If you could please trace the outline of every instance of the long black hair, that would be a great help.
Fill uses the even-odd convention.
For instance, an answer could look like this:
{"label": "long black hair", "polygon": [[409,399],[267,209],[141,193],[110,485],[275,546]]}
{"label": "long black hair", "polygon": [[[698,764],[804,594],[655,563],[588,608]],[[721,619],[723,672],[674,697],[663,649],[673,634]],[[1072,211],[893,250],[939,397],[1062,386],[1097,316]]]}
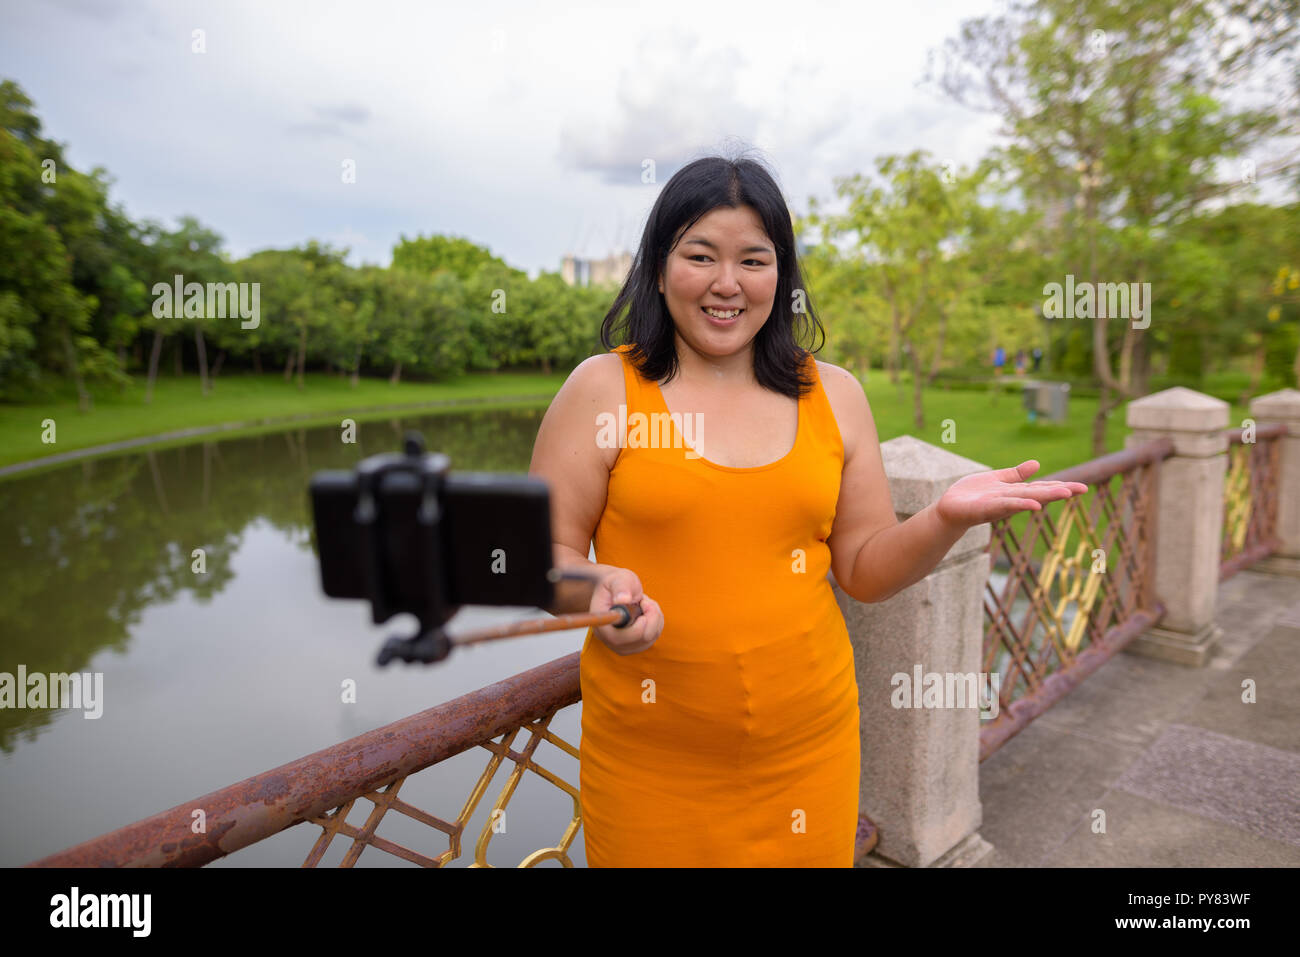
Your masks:
{"label": "long black hair", "polygon": [[[803,370],[807,357],[823,347],[825,336],[800,270],[789,209],[774,177],[761,162],[742,155],[734,159],[714,155],[694,160],[671,177],[658,196],[648,218],[631,270],[601,327],[601,342],[607,350],[615,347],[614,334],[631,346],[628,358],[648,381],[670,380],[678,371],[674,324],[663,295],[658,289],[658,279],[677,240],[699,219],[717,207],[753,207],[775,247],[779,276],[771,314],[753,340],[753,372],[760,385],[789,397],[801,398],[813,385]],[[822,338],[815,349],[804,349],[799,342],[811,333]],[[795,310],[794,291],[802,290],[800,311]],[[617,318],[626,306],[628,312],[621,322]]]}

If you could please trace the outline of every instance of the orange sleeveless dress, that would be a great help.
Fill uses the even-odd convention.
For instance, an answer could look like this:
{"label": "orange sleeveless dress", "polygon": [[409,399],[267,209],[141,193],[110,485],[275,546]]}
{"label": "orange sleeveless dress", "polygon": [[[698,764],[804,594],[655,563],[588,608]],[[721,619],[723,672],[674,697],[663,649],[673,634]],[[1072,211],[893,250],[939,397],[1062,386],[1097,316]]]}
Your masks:
{"label": "orange sleeveless dress", "polygon": [[641,653],[618,656],[588,630],[581,656],[580,794],[588,866],[852,866],[858,816],[860,757],[858,692],[851,643],[828,579],[831,557],[826,541],[832,529],[844,461],[840,433],[811,356],[815,388],[799,400],[797,437],[792,451],[776,462],[753,468],[726,467],[697,457],[686,441],[694,433],[681,422],[660,431],[656,447],[642,447],[651,433],[636,430],[638,412],[666,424],[668,410],[657,384],[641,378],[620,346],[626,388],[627,434],[609,478],[607,503],[593,535],[596,561],[634,570],[646,594],[660,603],[666,624],[653,647]]}

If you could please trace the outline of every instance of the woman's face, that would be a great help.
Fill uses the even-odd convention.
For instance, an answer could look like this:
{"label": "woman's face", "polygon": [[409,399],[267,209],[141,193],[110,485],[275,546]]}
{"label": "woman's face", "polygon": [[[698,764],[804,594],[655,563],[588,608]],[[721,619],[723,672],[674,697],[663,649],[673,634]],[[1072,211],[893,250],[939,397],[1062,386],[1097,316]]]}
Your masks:
{"label": "woman's face", "polygon": [[[663,294],[679,336],[698,353],[714,356],[731,355],[747,346],[770,316],[779,277],[775,250],[756,212],[749,205],[738,208],[720,207],[707,213],[683,233],[669,254],[659,280],[659,291]],[[741,311],[731,319],[708,315],[705,306],[724,313]]]}

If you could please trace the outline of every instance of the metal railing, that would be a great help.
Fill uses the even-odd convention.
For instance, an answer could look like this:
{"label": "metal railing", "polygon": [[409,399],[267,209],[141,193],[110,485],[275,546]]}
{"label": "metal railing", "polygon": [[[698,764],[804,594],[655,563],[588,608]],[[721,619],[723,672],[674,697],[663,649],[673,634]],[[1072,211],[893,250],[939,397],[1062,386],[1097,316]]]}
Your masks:
{"label": "metal railing", "polygon": [[[981,727],[981,762],[1132,640],[1159,622],[1166,609],[1154,593],[1156,492],[1160,463],[1174,453],[1172,441],[1162,438],[1044,477],[1051,480],[1084,482],[1092,487],[1087,495],[1062,502],[1058,527],[1048,508],[1028,513],[1022,542],[1015,537],[1013,519],[991,523],[990,568],[1002,561],[1009,567],[1000,592],[991,582],[986,586],[984,671],[1004,676],[999,692],[999,718]],[[1220,581],[1272,553],[1279,546],[1276,534],[1280,438],[1288,433],[1285,424],[1270,424],[1256,428],[1253,441],[1246,439],[1241,428],[1224,430],[1229,459],[1224,488]]]}
{"label": "metal railing", "polygon": [[[1050,480],[1083,482],[1091,487],[1086,494],[1062,502],[1058,526],[1049,507],[1027,513],[1022,542],[1014,534],[1015,517],[991,523],[990,569],[1003,558],[1009,567],[1000,594],[991,578],[986,588],[983,670],[1000,676],[998,718],[981,726],[980,761],[985,759],[1133,639],[1156,623],[1166,611],[1154,593],[1154,554],[1158,472],[1161,461],[1173,453],[1172,440],[1161,438],[1044,477]],[[1040,562],[1034,559],[1041,546],[1045,553]]]}
{"label": "metal railing", "polygon": [[1229,464],[1224,487],[1224,518],[1221,551],[1220,581],[1225,580],[1243,568],[1274,552],[1279,544],[1276,535],[1280,462],[1280,438],[1287,434],[1286,426],[1279,423],[1257,427],[1253,441],[1247,441],[1242,428],[1227,429],[1224,433],[1228,441]]}
{"label": "metal railing", "polygon": [[[578,789],[543,767],[535,751],[545,740],[577,759],[578,751],[547,729],[556,712],[579,701],[579,653],[574,653],[227,787],[33,863],[43,867],[160,866],[201,866],[303,822],[317,825],[322,832],[302,866],[315,866],[338,835],[353,841],[341,864],[350,868],[368,847],[426,866],[441,866],[461,856],[464,830],[502,763],[514,763],[476,844],[474,866],[487,866],[486,853],[500,812],[504,811],[524,774],[530,771],[573,797],[573,815],[554,846],[538,849],[523,860],[522,867],[553,859],[572,867],[567,854],[581,824]],[[397,796],[402,785],[413,775],[480,746],[492,755],[456,819],[448,821],[408,804]],[[448,850],[434,859],[377,835],[378,826],[388,812],[397,812],[446,835]],[[365,799],[374,806],[359,829],[345,822],[355,802]],[[532,735],[522,750],[512,746],[521,729]],[[202,811],[203,831],[195,834],[196,811]]]}
{"label": "metal railing", "polygon": [[[302,866],[317,867],[337,836],[352,840],[339,865],[351,868],[368,847],[422,866],[441,867],[461,857],[465,830],[501,765],[514,763],[475,844],[473,867],[488,867],[487,850],[498,823],[526,772],[534,773],[572,798],[572,814],[555,845],[532,851],[518,866],[527,867],[552,859],[573,867],[568,852],[582,825],[579,789],[542,766],[535,752],[544,740],[577,760],[579,751],[547,728],[556,714],[580,701],[579,652],[574,653],[155,815],[30,864],[35,867],[201,866],[300,824],[316,825],[322,830]],[[397,797],[407,779],[479,746],[492,754],[456,819],[446,821]],[[382,819],[392,810],[447,836],[448,849],[435,858],[376,834]],[[879,839],[874,825],[863,816],[857,829],[855,860],[869,854]],[[361,828],[346,823],[355,802],[365,799],[373,806]],[[522,750],[511,747],[520,731],[531,734]],[[193,833],[196,810],[203,811],[204,831]]]}

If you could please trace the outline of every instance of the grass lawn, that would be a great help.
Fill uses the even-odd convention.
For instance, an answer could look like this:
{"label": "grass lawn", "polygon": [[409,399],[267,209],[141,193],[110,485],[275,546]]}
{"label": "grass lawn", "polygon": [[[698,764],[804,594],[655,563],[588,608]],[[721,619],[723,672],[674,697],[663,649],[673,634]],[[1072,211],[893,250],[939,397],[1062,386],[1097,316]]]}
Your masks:
{"label": "grass lawn", "polygon": [[[920,434],[914,429],[910,379],[904,376],[902,389],[891,384],[886,373],[873,371],[864,385],[882,443],[899,435],[911,435],[993,469],[1011,467],[1031,458],[1039,461],[1040,467],[1029,482],[1094,458],[1091,441],[1092,423],[1099,399],[1070,396],[1066,423],[1029,422],[1018,383],[1007,384],[1002,392],[930,389],[922,393],[926,424]],[[1107,423],[1106,452],[1122,450],[1127,430],[1124,404],[1113,410]],[[1011,528],[1017,541],[1025,544],[1025,532],[1032,513],[1024,512],[1012,517]],[[1247,407],[1230,402],[1228,426],[1239,426],[1248,413]],[[942,440],[944,419],[954,421],[956,442],[944,444]],[[1060,531],[1064,504],[1054,503],[1048,507],[1055,528]],[[1034,554],[1041,559],[1048,543],[1041,535],[1034,540]],[[1098,507],[1091,492],[1081,499],[1086,515]],[[1107,523],[1104,510],[1094,534],[1101,536]],[[1067,546],[1071,554],[1080,539],[1072,533]],[[1118,496],[1119,479],[1110,480],[1111,495]]]}
{"label": "grass lawn", "polygon": [[[1041,466],[1033,479],[1092,459],[1092,420],[1098,407],[1098,398],[1070,396],[1066,423],[1029,422],[1018,384],[1005,385],[1002,392],[987,391],[927,389],[923,393],[925,428],[918,434],[913,422],[910,378],[903,376],[901,388],[890,384],[886,373],[873,370],[864,386],[881,441],[908,434],[994,469],[1013,466],[1029,458],[1037,459]],[[1106,452],[1122,450],[1127,430],[1124,404],[1111,411],[1106,434]],[[1247,408],[1230,402],[1228,426],[1238,426],[1248,414]],[[955,442],[942,443],[944,419],[951,419],[955,427]]]}
{"label": "grass lawn", "polygon": [[[159,378],[151,405],[144,405],[142,379],[121,393],[98,395],[92,413],[81,413],[70,387],[55,401],[26,406],[0,405],[0,467],[93,446],[206,426],[222,426],[221,438],[282,429],[288,424],[336,423],[342,417],[385,417],[394,407],[425,408],[471,402],[477,407],[545,403],[559,390],[569,373],[562,371],[548,375],[526,372],[476,373],[440,383],[404,382],[395,386],[382,379],[362,379],[354,390],[347,378],[323,374],[308,375],[302,392],[277,373],[258,375],[233,373],[220,378],[212,394],[201,396],[196,376]],[[1072,394],[1066,423],[1030,422],[1021,402],[1020,385],[1009,376],[1000,389],[928,387],[923,394],[925,425],[919,432],[914,429],[910,380],[905,373],[896,387],[884,372],[873,370],[864,384],[881,442],[908,434],[993,469],[1009,467],[1031,458],[1041,463],[1032,480],[1092,459],[1091,430],[1098,399]],[[1106,452],[1122,450],[1126,433],[1124,405],[1113,411],[1106,431]],[[57,443],[41,443],[42,419],[56,421]],[[1239,425],[1249,412],[1245,407],[1230,401],[1229,426]],[[1012,518],[1013,533],[1022,543],[1030,512]],[[953,423],[955,441],[943,442],[945,419]],[[177,435],[160,446],[185,444],[197,438]],[[1057,525],[1064,506],[1054,502],[1049,511]],[[1219,392],[1227,400],[1238,384],[1225,382]],[[1037,539],[1033,552],[1041,557],[1047,542]],[[1084,502],[1091,510],[1091,495]]]}
{"label": "grass lawn", "polygon": [[[354,390],[346,378],[322,374],[309,374],[302,392],[276,372],[260,376],[234,373],[219,378],[212,394],[201,396],[196,376],[159,378],[152,404],[144,405],[142,379],[123,392],[97,395],[93,411],[81,414],[70,388],[57,400],[35,405],[0,405],[0,466],[102,444],[204,426],[238,424],[238,428],[222,432],[223,437],[276,429],[286,418],[301,422],[321,422],[393,407],[470,401],[494,404],[545,401],[557,392],[568,374],[564,370],[548,375],[526,372],[477,373],[438,383],[403,382],[395,386],[382,379],[362,379]],[[1041,461],[1040,477],[1091,458],[1091,419],[1097,407],[1097,399],[1071,396],[1067,424],[1030,423],[1021,404],[1018,384],[1010,383],[1001,392],[935,388],[924,391],[925,427],[917,437],[992,468],[1006,467],[1032,457]],[[881,441],[913,433],[910,381],[904,374],[900,388],[890,384],[886,373],[872,370],[865,385]],[[1122,407],[1112,414],[1107,433],[1107,452],[1121,449],[1126,431]],[[43,419],[55,419],[57,443],[41,442]],[[955,442],[941,442],[946,418],[955,424]],[[1229,422],[1238,425],[1248,412],[1233,404]]]}
{"label": "grass lawn", "polygon": [[[490,405],[545,400],[557,393],[567,374],[501,372],[465,375],[442,383],[403,382],[393,386],[385,379],[361,379],[355,390],[346,378],[322,374],[307,374],[302,392],[280,374],[231,374],[218,377],[214,391],[202,397],[197,376],[158,378],[151,405],[145,405],[143,378],[121,393],[104,391],[96,397],[90,413],[80,413],[75,395],[69,390],[57,400],[34,405],[0,405],[0,466],[111,442],[203,426],[239,423],[245,427],[221,433],[225,437],[276,428],[275,420],[332,421],[343,415],[355,417],[365,410],[397,406],[471,401]],[[42,420],[49,418],[56,422],[56,443],[42,443]]]}

